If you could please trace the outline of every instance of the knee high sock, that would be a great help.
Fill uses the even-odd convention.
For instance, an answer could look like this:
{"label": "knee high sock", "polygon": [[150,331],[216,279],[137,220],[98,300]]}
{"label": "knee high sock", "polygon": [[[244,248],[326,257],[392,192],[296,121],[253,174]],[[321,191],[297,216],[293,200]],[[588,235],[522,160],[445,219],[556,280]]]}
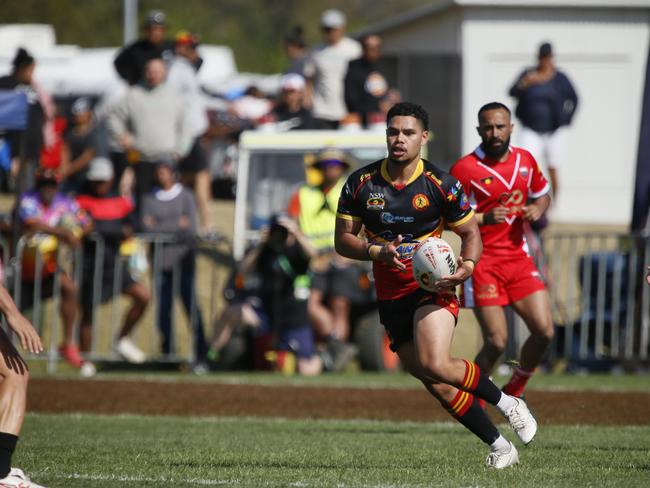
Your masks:
{"label": "knee high sock", "polygon": [[496,405],[499,401],[502,395],[501,391],[489,378],[489,376],[481,372],[480,368],[474,363],[466,360],[462,360],[465,362],[466,368],[465,374],[462,383],[459,388],[467,392],[471,393],[493,405]]}
{"label": "knee high sock", "polygon": [[486,444],[491,445],[499,438],[500,434],[486,413],[480,406],[477,398],[473,395],[463,390],[459,390],[455,398],[447,405],[447,409],[451,415]]}
{"label": "knee high sock", "polygon": [[530,378],[534,373],[534,371],[524,371],[521,367],[517,366],[513,372],[511,377],[507,384],[504,386],[503,391],[507,394],[513,396],[520,397],[522,396],[527,383]]}

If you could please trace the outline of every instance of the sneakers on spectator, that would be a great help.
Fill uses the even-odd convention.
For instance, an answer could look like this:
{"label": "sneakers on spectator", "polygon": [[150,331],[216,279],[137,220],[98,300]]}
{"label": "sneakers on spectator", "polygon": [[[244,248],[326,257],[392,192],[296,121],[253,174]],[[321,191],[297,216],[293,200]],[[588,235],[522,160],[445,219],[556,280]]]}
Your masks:
{"label": "sneakers on spectator", "polygon": [[533,439],[537,431],[537,423],[527,406],[524,400],[512,396],[517,401],[516,405],[506,411],[504,415],[519,438],[525,445],[529,444]]}
{"label": "sneakers on spectator", "polygon": [[0,479],[0,488],[46,488],[42,486],[30,481],[29,477],[26,476],[23,471],[17,468],[11,468],[10,473],[4,478]]}
{"label": "sneakers on spectator", "polygon": [[331,354],[332,362],[331,371],[336,372],[341,372],[345,370],[350,363],[356,356],[358,354],[358,350],[356,346],[352,344],[336,340],[337,341],[330,341],[328,348]]}
{"label": "sneakers on spectator", "polygon": [[122,337],[117,341],[116,346],[116,351],[127,361],[131,363],[137,364],[141,364],[145,362],[146,356],[143,351],[138,348],[131,340],[129,337]]}
{"label": "sneakers on spectator", "polygon": [[501,469],[511,466],[519,462],[518,453],[514,445],[510,442],[508,442],[509,446],[509,450],[501,449],[491,451],[486,459],[486,466],[490,468]]}
{"label": "sneakers on spectator", "polygon": [[59,347],[59,354],[71,365],[76,368],[81,368],[83,361],[79,348],[76,344],[66,344]]}
{"label": "sneakers on spectator", "polygon": [[80,375],[85,378],[89,378],[95,376],[96,372],[96,368],[94,364],[92,362],[88,361],[84,361],[83,365],[81,367],[80,371]]}

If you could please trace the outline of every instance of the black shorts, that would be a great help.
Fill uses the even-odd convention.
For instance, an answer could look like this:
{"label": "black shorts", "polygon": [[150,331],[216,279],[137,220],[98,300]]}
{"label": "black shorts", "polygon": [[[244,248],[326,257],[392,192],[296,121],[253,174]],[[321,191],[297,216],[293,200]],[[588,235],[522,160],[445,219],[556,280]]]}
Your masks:
{"label": "black shorts", "polygon": [[329,270],[322,272],[313,272],[311,276],[311,288],[322,292],[324,296],[329,297],[341,296],[351,298],[355,296],[359,278],[358,271],[354,265],[340,266],[330,265]]}
{"label": "black shorts", "polygon": [[200,142],[200,138],[196,138],[188,155],[180,160],[178,166],[178,170],[181,174],[186,173],[197,173],[207,169],[208,165],[206,153]]}
{"label": "black shorts", "polygon": [[[121,273],[120,282],[116,284],[115,281],[118,277],[111,274],[102,276],[101,291],[97,304],[102,304],[110,300],[115,296],[123,293],[132,285],[137,282],[131,276],[128,270],[126,261],[122,261],[120,265],[121,267]],[[84,275],[82,282],[80,302],[84,313],[88,314],[92,311],[93,303],[93,274]]]}
{"label": "black shorts", "polygon": [[[22,311],[33,307],[35,300],[34,301],[35,284],[33,281],[29,282],[23,281],[21,284],[21,289],[19,303],[17,303],[18,308]],[[54,286],[54,274],[53,274],[41,280],[41,287],[40,294],[41,302],[53,296]]]}
{"label": "black shorts", "polygon": [[420,288],[412,293],[394,300],[382,300],[378,301],[378,309],[381,323],[384,327],[391,342],[390,348],[393,352],[397,352],[400,347],[405,344],[413,341],[414,319],[416,310],[422,306],[427,305],[437,305],[449,311],[457,321],[459,308],[459,303],[456,295],[442,295],[424,290]]}

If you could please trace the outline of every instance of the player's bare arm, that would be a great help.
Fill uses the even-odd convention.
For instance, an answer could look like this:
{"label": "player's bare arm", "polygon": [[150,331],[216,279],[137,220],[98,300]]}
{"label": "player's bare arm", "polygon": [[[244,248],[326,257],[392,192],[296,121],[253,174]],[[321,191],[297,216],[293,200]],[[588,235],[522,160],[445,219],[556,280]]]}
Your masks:
{"label": "player's bare arm", "polygon": [[335,232],[335,249],[340,255],[351,259],[362,260],[376,260],[381,261],[400,270],[406,270],[405,266],[399,259],[399,255],[397,248],[402,241],[402,235],[398,236],[395,240],[390,243],[383,245],[374,244],[370,245],[364,240],[360,239],[358,236],[363,224],[359,221],[337,218]]}
{"label": "player's bare arm", "polygon": [[484,213],[477,213],[476,216],[478,225],[492,225],[502,223],[506,221],[506,218],[509,212],[508,208],[501,206],[497,206]]}
{"label": "player's bare arm", "polygon": [[461,250],[457,262],[457,269],[455,273],[440,280],[436,283],[436,287],[442,289],[454,288],[469,278],[472,274],[475,266],[479,259],[482,252],[482,244],[477,219],[473,216],[470,220],[452,229],[461,239]]}
{"label": "player's bare arm", "polygon": [[21,313],[17,308],[11,297],[5,288],[0,285],[0,311],[5,315],[8,324],[17,335],[24,350],[37,354],[43,351],[42,343],[38,334],[32,325]]}
{"label": "player's bare arm", "polygon": [[528,221],[534,222],[541,218],[548,208],[551,200],[550,196],[546,194],[535,200],[531,203],[523,207],[523,218]]}

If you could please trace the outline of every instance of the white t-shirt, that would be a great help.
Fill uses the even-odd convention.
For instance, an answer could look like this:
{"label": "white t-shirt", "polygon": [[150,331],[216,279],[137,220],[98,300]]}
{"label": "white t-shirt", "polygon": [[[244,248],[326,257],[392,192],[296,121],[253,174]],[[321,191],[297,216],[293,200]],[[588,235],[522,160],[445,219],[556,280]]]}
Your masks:
{"label": "white t-shirt", "polygon": [[203,96],[196,72],[195,68],[186,58],[179,56],[175,56],[170,65],[166,81],[167,85],[182,98],[185,108],[185,112],[190,133],[194,138],[198,137],[205,133],[208,128],[209,123],[205,104],[203,100]]}
{"label": "white t-shirt", "polygon": [[349,61],[359,58],[362,53],[361,45],[357,41],[344,36],[336,45],[323,44],[317,47],[312,51],[305,65],[305,77],[312,80],[313,86],[313,117],[335,121],[339,121],[344,118],[347,113],[344,97],[344,81]]}

